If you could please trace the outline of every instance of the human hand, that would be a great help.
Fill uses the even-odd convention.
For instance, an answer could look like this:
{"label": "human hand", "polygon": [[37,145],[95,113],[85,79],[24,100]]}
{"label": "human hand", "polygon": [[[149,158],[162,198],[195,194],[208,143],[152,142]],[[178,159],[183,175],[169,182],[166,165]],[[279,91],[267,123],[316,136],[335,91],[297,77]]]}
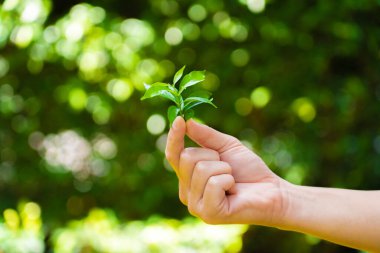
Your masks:
{"label": "human hand", "polygon": [[[200,124],[192,120],[185,122],[182,117],[177,117],[173,124],[168,136],[166,151],[166,157],[174,169],[179,179],[179,195],[181,202],[187,205],[190,213],[201,218],[207,223],[213,224],[232,223],[258,224],[262,225],[275,226],[279,225],[286,208],[286,195],[282,189],[289,183],[276,176],[257,155],[246,147],[236,138],[217,131],[205,125]],[[185,134],[201,146],[185,148],[184,143]]]}
{"label": "human hand", "polygon": [[[173,124],[168,136],[166,151],[166,157],[174,169],[179,179],[179,195],[182,202],[187,205],[190,213],[210,224],[225,224],[232,223],[265,225],[312,235],[332,242],[371,252],[380,252],[378,241],[380,204],[378,200],[380,195],[380,191],[360,191],[330,188],[310,187],[293,185],[275,175],[256,154],[244,146],[237,139],[191,120],[185,122],[183,118],[177,117]],[[187,148],[183,147],[185,134],[201,146]],[[345,229],[339,229],[345,225]]]}

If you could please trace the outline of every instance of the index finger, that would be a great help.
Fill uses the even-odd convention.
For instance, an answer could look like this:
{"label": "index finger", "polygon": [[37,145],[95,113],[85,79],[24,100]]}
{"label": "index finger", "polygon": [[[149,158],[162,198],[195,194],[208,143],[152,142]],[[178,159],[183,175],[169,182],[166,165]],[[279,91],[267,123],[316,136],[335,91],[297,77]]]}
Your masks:
{"label": "index finger", "polygon": [[184,148],[184,142],[186,131],[186,124],[183,118],[179,116],[178,116],[173,123],[172,126],[169,131],[165,153],[166,157],[170,164],[177,173],[178,171],[179,162],[180,158],[180,155]]}

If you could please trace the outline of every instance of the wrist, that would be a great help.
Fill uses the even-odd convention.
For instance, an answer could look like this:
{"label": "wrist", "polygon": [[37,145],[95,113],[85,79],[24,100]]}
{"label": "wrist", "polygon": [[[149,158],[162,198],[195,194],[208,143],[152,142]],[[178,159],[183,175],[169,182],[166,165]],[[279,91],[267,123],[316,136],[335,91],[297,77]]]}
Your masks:
{"label": "wrist", "polygon": [[302,198],[299,197],[299,194],[301,191],[302,186],[295,185],[282,179],[280,183],[281,205],[279,209],[279,214],[277,215],[278,219],[276,227],[283,230],[290,230],[294,231],[297,226],[297,220],[299,220],[302,215]]}
{"label": "wrist", "polygon": [[325,205],[323,209],[323,204],[319,202],[323,195],[329,194],[325,193],[318,190],[318,188],[296,185],[286,182],[287,183],[282,192],[283,196],[283,206],[282,219],[280,224],[278,227],[279,229],[300,232],[305,233],[309,232],[314,232],[314,228],[311,226],[319,226],[319,224],[314,224],[316,220],[321,220],[320,216],[322,211],[330,208]]}

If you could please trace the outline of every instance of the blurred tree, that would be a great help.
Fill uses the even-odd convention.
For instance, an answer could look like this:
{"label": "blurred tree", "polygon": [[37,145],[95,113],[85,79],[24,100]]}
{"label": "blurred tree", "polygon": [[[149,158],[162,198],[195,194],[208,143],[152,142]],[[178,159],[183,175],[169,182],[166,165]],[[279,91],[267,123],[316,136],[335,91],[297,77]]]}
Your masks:
{"label": "blurred tree", "polygon": [[[193,1],[154,0],[146,1],[83,1],[5,0],[0,7],[0,209],[14,208],[21,200],[28,199],[40,204],[47,230],[53,230],[68,220],[85,216],[92,207],[111,207],[121,219],[143,219],[154,213],[179,218],[188,214],[177,199],[177,182],[163,155],[168,124],[165,119],[166,101],[140,102],[144,82],[169,81],[176,69],[185,64],[191,69],[207,69],[204,88],[212,91],[220,109],[216,111],[206,107],[197,113],[202,120],[221,130],[238,137],[261,155],[273,171],[288,180],[298,184],[365,189],[380,189],[380,66],[379,62],[380,28],[380,2],[367,0],[315,1],[308,2],[249,0],[229,1],[215,0]],[[261,243],[275,240],[280,252],[294,252],[294,248],[318,252],[352,252],[331,244],[310,240],[303,236],[293,234],[275,237],[278,232],[269,229],[246,238],[245,251],[261,250]]]}

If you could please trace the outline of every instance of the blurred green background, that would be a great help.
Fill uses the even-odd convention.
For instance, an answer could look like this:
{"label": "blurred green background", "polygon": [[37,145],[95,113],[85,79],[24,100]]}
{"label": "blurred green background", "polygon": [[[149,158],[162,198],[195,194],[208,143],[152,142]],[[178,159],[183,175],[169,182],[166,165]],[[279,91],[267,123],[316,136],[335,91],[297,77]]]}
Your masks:
{"label": "blurred green background", "polygon": [[170,81],[175,71],[185,64],[188,70],[208,70],[203,87],[213,93],[218,110],[205,106],[197,109],[197,116],[209,125],[237,137],[263,157],[271,169],[280,176],[296,184],[363,189],[380,189],[380,0],[309,1],[249,0],[182,0],[94,1],[4,0],[0,6],[0,252],[256,252],[260,253],[293,252],[358,252],[304,235],[255,226],[209,226],[189,216],[186,209],[178,200],[176,176],[163,158],[168,124],[166,117],[167,102],[159,99],[141,102],[145,82]]}

